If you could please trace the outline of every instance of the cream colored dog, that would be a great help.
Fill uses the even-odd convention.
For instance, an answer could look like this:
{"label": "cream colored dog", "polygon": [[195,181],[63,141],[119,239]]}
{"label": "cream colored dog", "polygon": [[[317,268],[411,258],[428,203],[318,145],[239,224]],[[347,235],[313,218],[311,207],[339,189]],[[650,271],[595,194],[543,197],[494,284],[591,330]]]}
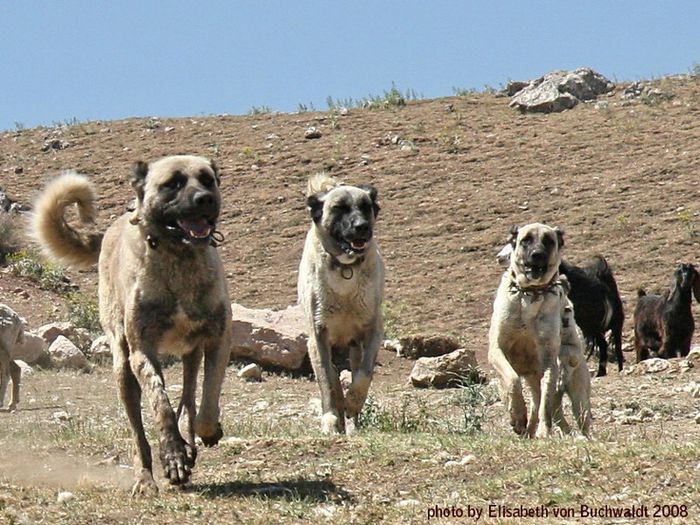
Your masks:
{"label": "cream colored dog", "polygon": [[[509,411],[511,424],[516,433],[530,437],[544,437],[549,435],[554,421],[567,434],[571,430],[562,413],[562,397],[565,392],[571,399],[572,409],[580,430],[584,435],[589,436],[591,419],[590,404],[590,378],[582,348],[581,338],[574,320],[573,309],[567,295],[569,289],[568,282],[558,274],[564,240],[562,231],[543,224],[533,223],[514,231],[513,246],[509,267],[502,277],[495,300],[489,335],[489,361],[500,375],[502,398]],[[532,403],[528,419],[522,389],[521,378],[525,379],[531,391]]]}
{"label": "cream colored dog", "polygon": [[[299,303],[303,305],[308,322],[309,337],[308,348],[311,361],[321,393],[322,407],[322,429],[324,433],[345,433],[345,417],[355,418],[363,407],[370,385],[377,354],[383,335],[381,308],[384,283],[384,266],[373,235],[373,228],[379,209],[376,190],[370,186],[339,185],[334,179],[325,175],[318,175],[310,178],[307,196],[307,206],[313,221],[307,236],[299,269],[298,286]],[[345,396],[333,361],[336,354],[348,352],[352,374],[352,381]]]}
{"label": "cream colored dog", "polygon": [[0,304],[0,407],[3,406],[7,388],[11,378],[12,382],[12,387],[9,411],[14,411],[19,401],[21,374],[21,368],[14,362],[13,357],[16,346],[24,344],[24,322],[14,310],[4,304]]}

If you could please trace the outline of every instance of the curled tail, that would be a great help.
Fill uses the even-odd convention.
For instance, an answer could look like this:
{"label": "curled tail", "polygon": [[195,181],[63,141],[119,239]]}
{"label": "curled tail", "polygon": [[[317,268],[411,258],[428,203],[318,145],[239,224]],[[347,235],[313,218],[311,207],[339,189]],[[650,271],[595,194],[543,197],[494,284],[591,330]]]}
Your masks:
{"label": "curled tail", "polygon": [[333,177],[325,173],[320,173],[313,175],[309,178],[307,188],[307,197],[320,193],[324,193],[329,191],[340,184],[340,183]]}
{"label": "curled tail", "polygon": [[72,228],[64,218],[66,208],[74,204],[77,205],[78,214],[82,223],[90,223],[94,221],[95,213],[95,193],[92,185],[86,177],[73,172],[67,172],[49,183],[40,195],[35,203],[32,225],[32,233],[43,249],[50,257],[70,266],[87,267],[96,263],[98,259],[103,235],[81,233]]}

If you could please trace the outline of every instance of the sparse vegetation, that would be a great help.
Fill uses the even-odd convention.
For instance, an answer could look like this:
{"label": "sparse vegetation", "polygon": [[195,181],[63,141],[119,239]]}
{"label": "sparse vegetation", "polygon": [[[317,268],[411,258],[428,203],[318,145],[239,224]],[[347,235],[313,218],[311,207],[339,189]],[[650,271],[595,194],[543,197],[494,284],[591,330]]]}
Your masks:
{"label": "sparse vegetation", "polygon": [[73,288],[70,284],[69,280],[62,269],[50,263],[42,262],[36,254],[28,250],[24,250],[13,254],[8,257],[10,272],[15,275],[28,278],[37,283],[42,289],[61,294],[69,293]]}
{"label": "sparse vegetation", "polygon": [[68,320],[73,323],[76,327],[87,329],[92,335],[99,335],[102,331],[99,315],[99,307],[96,300],[92,297],[80,292],[73,292],[68,295]]}
{"label": "sparse vegetation", "polygon": [[384,109],[394,109],[404,107],[408,101],[418,100],[422,98],[415,91],[410,89],[403,92],[397,88],[393,83],[391,89],[384,91],[382,95],[372,95],[356,100],[351,98],[347,99],[333,99],[330,95],[326,100],[329,110],[334,110],[342,108],[349,108]]}
{"label": "sparse vegetation", "polygon": [[268,106],[253,106],[249,111],[249,115],[253,116],[264,115],[272,113],[272,109]]}
{"label": "sparse vegetation", "polygon": [[4,265],[8,257],[21,249],[22,243],[21,237],[19,233],[19,219],[17,215],[6,213],[0,210],[0,265]]}

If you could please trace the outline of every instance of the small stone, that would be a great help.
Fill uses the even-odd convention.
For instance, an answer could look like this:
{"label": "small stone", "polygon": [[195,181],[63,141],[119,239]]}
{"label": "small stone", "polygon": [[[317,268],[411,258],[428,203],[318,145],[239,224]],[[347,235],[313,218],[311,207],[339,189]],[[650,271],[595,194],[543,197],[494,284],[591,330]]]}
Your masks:
{"label": "small stone", "polygon": [[420,501],[413,499],[403,499],[405,500],[400,500],[397,504],[397,506],[402,507],[415,506],[419,506],[421,505]]}
{"label": "small stone", "polygon": [[321,138],[322,134],[320,130],[314,126],[310,126],[312,127],[307,128],[304,135],[305,139],[316,139]]}
{"label": "small stone", "polygon": [[238,377],[247,381],[252,382],[258,382],[262,380],[262,370],[260,366],[255,363],[251,363],[243,367],[238,373]]}
{"label": "small stone", "polygon": [[69,502],[75,498],[74,494],[70,492],[64,491],[65,492],[60,492],[57,497],[57,502],[61,504],[65,504]]}

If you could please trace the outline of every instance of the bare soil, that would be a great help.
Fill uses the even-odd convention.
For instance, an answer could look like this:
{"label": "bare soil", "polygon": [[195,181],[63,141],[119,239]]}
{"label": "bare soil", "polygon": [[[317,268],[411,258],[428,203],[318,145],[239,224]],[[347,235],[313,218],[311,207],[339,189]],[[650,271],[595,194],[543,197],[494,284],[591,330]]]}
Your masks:
{"label": "bare soil", "polygon": [[[486,94],[411,102],[405,107],[381,110],[351,109],[347,115],[329,112],[91,122],[0,133],[0,184],[12,199],[29,206],[44,182],[68,168],[90,175],[100,191],[100,228],[124,212],[132,197],[128,181],[132,163],[175,153],[198,153],[215,159],[223,171],[224,215],[219,227],[226,239],[221,248],[232,300],[249,307],[282,308],[296,301],[296,273],[308,220],[303,201],[307,175],[324,169],[350,183],[372,183],[378,188],[382,207],[376,233],[387,264],[387,328],[395,335],[431,333],[457,336],[485,364],[487,333],[493,297],[501,271],[495,259],[511,225],[537,221],[561,226],[567,231],[566,257],[577,264],[600,252],[613,266],[627,313],[625,335],[629,341],[637,288],[667,288],[679,262],[699,263],[700,225],[700,80],[668,77],[654,82],[671,100],[621,102],[622,85],[600,104],[584,104],[558,115],[521,114],[506,107],[508,99]],[[612,518],[582,518],[579,505],[615,507],[685,504],[689,517],[678,516],[676,523],[700,522],[696,413],[700,407],[690,391],[698,372],[628,376],[615,373],[593,382],[594,441],[584,442],[566,438],[529,442],[513,438],[500,403],[486,404],[481,433],[456,433],[465,412],[457,391],[414,390],[406,382],[412,363],[383,351],[371,396],[388,413],[406,412],[423,426],[412,432],[389,432],[371,428],[345,438],[321,438],[313,400],[318,388],[311,380],[267,373],[262,384],[241,383],[232,367],[222,396],[226,439],[219,447],[201,451],[191,487],[184,491],[164,487],[157,500],[129,500],[132,443],[108,368],[84,375],[42,370],[24,378],[21,410],[0,415],[0,521],[12,523],[235,523],[337,522],[342,523],[425,523],[432,506],[487,509],[492,504],[574,508],[580,512],[572,518],[537,518],[523,523],[612,522]],[[0,301],[13,306],[33,327],[67,317],[65,298],[0,270]],[[67,273],[84,294],[95,294],[97,274],[94,270]],[[179,366],[166,369],[173,399],[178,397]],[[322,131],[321,139],[306,140],[303,132],[312,124]],[[55,501],[58,490],[73,491],[75,498],[63,504]],[[474,522],[465,516],[439,518],[441,523]],[[457,467],[445,464],[470,455],[475,458]],[[63,140],[64,149],[44,148],[52,140]],[[650,521],[632,518],[615,522]]]}

